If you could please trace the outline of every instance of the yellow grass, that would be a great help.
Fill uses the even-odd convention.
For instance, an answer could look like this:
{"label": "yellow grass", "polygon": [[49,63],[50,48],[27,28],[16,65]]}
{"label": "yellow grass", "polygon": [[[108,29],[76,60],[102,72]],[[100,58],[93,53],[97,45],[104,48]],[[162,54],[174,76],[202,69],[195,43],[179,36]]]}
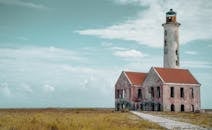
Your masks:
{"label": "yellow grass", "polygon": [[124,130],[159,129],[163,129],[163,128],[153,123],[143,120],[132,114],[127,112],[115,112],[110,109],[18,109],[10,110],[0,110],[0,130],[117,130],[121,129]]}
{"label": "yellow grass", "polygon": [[192,113],[180,112],[144,112],[146,113],[154,115],[156,115],[167,118],[179,121],[186,122],[197,125],[207,128],[212,128],[212,113],[194,113],[190,112]]}

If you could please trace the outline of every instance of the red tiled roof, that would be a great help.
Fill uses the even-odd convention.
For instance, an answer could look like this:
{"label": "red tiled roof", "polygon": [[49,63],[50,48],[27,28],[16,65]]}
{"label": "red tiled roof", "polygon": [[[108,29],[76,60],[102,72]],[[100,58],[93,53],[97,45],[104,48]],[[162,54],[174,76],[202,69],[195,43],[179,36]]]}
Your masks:
{"label": "red tiled roof", "polygon": [[125,73],[127,76],[129,80],[130,80],[133,85],[141,85],[145,79],[147,75],[147,73],[133,72],[126,72],[125,70]]}
{"label": "red tiled roof", "polygon": [[169,83],[177,83],[192,84],[199,84],[198,82],[193,76],[190,72],[189,70],[185,69],[180,69],[166,68],[162,68],[154,67],[157,72],[158,72],[160,76],[164,81],[164,82]]}

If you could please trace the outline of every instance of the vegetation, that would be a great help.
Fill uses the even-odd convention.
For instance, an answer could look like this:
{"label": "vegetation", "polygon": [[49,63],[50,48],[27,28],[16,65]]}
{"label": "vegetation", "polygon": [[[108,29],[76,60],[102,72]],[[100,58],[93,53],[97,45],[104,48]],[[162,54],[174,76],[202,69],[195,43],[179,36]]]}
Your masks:
{"label": "vegetation", "polygon": [[143,120],[132,114],[128,112],[115,112],[111,109],[5,109],[0,110],[0,130],[112,130],[110,129],[116,130],[120,129],[124,130],[157,129],[165,129],[154,123]]}
{"label": "vegetation", "polygon": [[191,113],[187,112],[144,112],[146,113],[154,115],[156,115],[167,118],[175,120],[189,123],[201,126],[207,128],[212,128],[212,113],[197,113],[189,112]]}

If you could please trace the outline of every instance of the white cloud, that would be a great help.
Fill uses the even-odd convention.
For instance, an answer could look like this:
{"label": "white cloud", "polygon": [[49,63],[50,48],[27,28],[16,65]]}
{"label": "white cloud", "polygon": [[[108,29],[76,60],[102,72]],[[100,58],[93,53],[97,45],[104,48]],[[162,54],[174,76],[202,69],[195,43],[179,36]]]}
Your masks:
{"label": "white cloud", "polygon": [[66,49],[58,48],[51,46],[49,47],[31,47],[13,48],[1,48],[0,51],[1,54],[0,57],[1,58],[6,60],[15,58],[20,61],[21,60],[25,61],[26,60],[31,61],[31,60],[35,61],[36,60],[40,60],[45,62],[50,61],[54,62],[63,61],[69,61],[67,60],[74,61],[81,61],[84,59],[78,55],[75,51]]}
{"label": "white cloud", "polygon": [[89,67],[75,66],[64,64],[62,64],[58,67],[60,67],[60,69],[68,72],[77,73],[81,72],[82,73],[90,73],[95,72],[95,69],[89,68]]}
{"label": "white cloud", "polygon": [[0,4],[2,4],[11,5],[24,7],[38,9],[47,9],[47,7],[41,4],[36,4],[31,2],[27,2],[22,0],[0,0]]}
{"label": "white cloud", "polygon": [[80,84],[81,88],[85,89],[88,88],[88,83],[89,83],[88,79],[83,79],[85,80],[81,83]]}
{"label": "white cloud", "polygon": [[51,85],[47,84],[45,84],[44,87],[44,91],[49,92],[54,92],[55,91],[55,87]]}
{"label": "white cloud", "polygon": [[156,56],[147,56],[139,60],[132,62],[130,62],[123,67],[123,70],[132,71],[148,72],[152,66],[155,67],[163,67],[162,61],[162,57]]}
{"label": "white cloud", "polygon": [[133,49],[129,50],[119,51],[114,52],[114,55],[117,56],[125,58],[140,58],[144,56],[141,52]]}
{"label": "white cloud", "polygon": [[193,51],[187,51],[184,53],[191,55],[197,55],[197,52]]}
{"label": "white cloud", "polygon": [[7,97],[10,97],[11,96],[11,92],[8,86],[8,83],[6,82],[2,82],[4,83],[0,83],[0,91],[2,94],[3,95]]}
{"label": "white cloud", "polygon": [[104,47],[109,47],[113,45],[113,43],[109,42],[103,42],[100,44]]}
{"label": "white cloud", "polygon": [[115,46],[110,48],[113,50],[118,50],[122,51],[127,50],[127,48],[119,47]]}
{"label": "white cloud", "polygon": [[[93,104],[101,105],[110,104],[106,106],[113,107],[113,86],[117,77],[119,76],[120,68],[116,69],[111,67],[105,68],[93,66],[93,67],[81,63],[81,62],[85,63],[89,62],[91,65],[91,61],[84,62],[85,57],[82,57],[83,55],[81,51],[78,52],[71,50],[54,47],[51,47],[33,47],[11,48],[0,48],[0,84],[3,79],[12,87],[0,87],[0,98],[6,98],[6,101],[9,102],[15,107],[19,106],[20,104],[15,103],[17,100],[22,102],[25,106],[30,107],[27,104],[29,101],[34,103],[35,107],[40,107],[46,104],[43,103],[44,98],[47,105],[52,106],[61,106],[61,104],[67,107],[78,107],[93,106]],[[12,97],[17,99],[11,100],[7,95],[12,95]],[[101,96],[102,100],[96,98]],[[1,104],[2,105],[7,106],[7,103]],[[84,105],[79,103],[84,102]],[[78,96],[81,95],[79,100]],[[53,93],[48,95],[47,93]]]}
{"label": "white cloud", "polygon": [[32,86],[27,85],[29,84],[24,83],[20,84],[22,85],[21,89],[22,89],[28,93],[32,93],[33,91],[31,87]]}
{"label": "white cloud", "polygon": [[191,0],[183,1],[185,0],[173,1],[169,1],[151,0],[145,1],[147,0],[119,0],[119,3],[125,4],[138,3],[142,6],[146,6],[148,8],[145,10],[140,12],[136,19],[127,20],[119,24],[113,25],[105,28],[93,29],[80,30],[76,31],[78,33],[82,35],[90,35],[97,36],[102,38],[111,39],[117,39],[135,41],[142,44],[152,47],[162,47],[163,43],[163,27],[160,25],[165,22],[165,13],[172,7],[177,13],[178,20],[181,24],[180,29],[180,43],[187,43],[190,41],[198,39],[211,39],[212,35],[212,23],[211,25],[212,17],[212,2],[209,0],[197,0],[195,1]]}

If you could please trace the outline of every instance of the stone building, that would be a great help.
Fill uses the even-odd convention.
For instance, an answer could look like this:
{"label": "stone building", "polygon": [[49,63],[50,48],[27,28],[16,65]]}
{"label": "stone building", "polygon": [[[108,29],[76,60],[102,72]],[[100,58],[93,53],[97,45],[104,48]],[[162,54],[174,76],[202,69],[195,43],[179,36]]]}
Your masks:
{"label": "stone building", "polygon": [[200,110],[200,84],[191,73],[188,69],[183,69],[179,68],[179,47],[178,32],[178,28],[180,24],[176,22],[176,13],[171,8],[166,14],[166,23],[162,25],[164,28],[164,67],[152,67],[148,73],[135,72],[123,71],[119,77],[115,85],[115,106],[116,110],[127,109],[131,109],[138,110],[136,109],[151,111],[181,111],[192,112]]}

